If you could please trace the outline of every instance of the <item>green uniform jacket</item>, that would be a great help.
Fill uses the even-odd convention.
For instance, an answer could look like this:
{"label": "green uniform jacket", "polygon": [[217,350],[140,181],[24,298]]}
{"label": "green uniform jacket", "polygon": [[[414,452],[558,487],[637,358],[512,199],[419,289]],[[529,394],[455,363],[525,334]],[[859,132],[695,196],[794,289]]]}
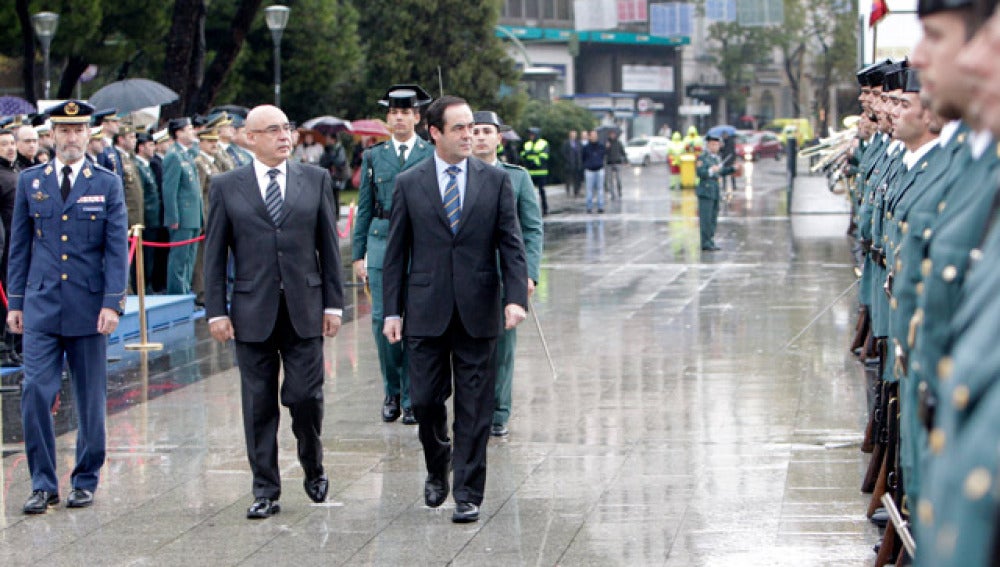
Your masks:
{"label": "green uniform jacket", "polygon": [[720,190],[718,180],[721,177],[732,174],[736,169],[730,164],[725,165],[718,171],[713,174],[709,170],[713,167],[722,163],[722,158],[717,154],[713,154],[706,151],[697,159],[696,170],[699,180],[696,190],[696,195],[700,198],[705,198],[715,200],[719,200],[720,196]]}
{"label": "green uniform jacket", "polygon": [[159,186],[157,186],[155,176],[148,162],[137,157],[134,162],[142,184],[143,190],[144,226],[147,228],[160,228],[162,225],[162,203]]}
{"label": "green uniform jacket", "polygon": [[955,338],[950,354],[951,367],[942,383],[930,445],[931,452],[926,464],[922,491],[916,507],[915,535],[918,549],[915,565],[939,567],[982,567],[995,564],[998,499],[997,480],[1000,473],[1000,453],[997,449],[997,441],[1000,437],[1000,349],[996,349],[996,337],[1000,336],[1000,303],[996,291],[1000,285],[1000,264],[993,261],[1000,256],[1000,233],[995,219],[982,247],[982,261],[973,260],[960,304],[951,323]]}
{"label": "green uniform jacket", "polygon": [[[383,262],[389,231],[389,219],[395,182],[397,175],[431,157],[434,151],[433,146],[417,136],[414,148],[408,148],[405,163],[400,168],[398,155],[392,142],[385,142],[374,146],[363,152],[362,169],[354,231],[352,239],[352,260],[356,261],[366,258],[368,268],[382,269]],[[382,204],[383,218],[374,218],[375,210],[375,198]],[[373,297],[381,298],[381,294],[372,289]],[[377,195],[372,194],[373,181]]]}
{"label": "green uniform jacket", "polygon": [[499,166],[506,171],[511,178],[526,254],[528,277],[538,283],[540,276],[540,264],[543,247],[543,223],[537,199],[537,194],[528,172],[523,167],[498,161]]}
{"label": "green uniform jacket", "polygon": [[201,230],[204,222],[202,198],[197,166],[191,153],[175,142],[163,159],[163,189],[164,225],[170,227],[175,224],[181,229]]}
{"label": "green uniform jacket", "polygon": [[135,166],[135,161],[132,155],[117,148],[113,149],[118,153],[122,168],[121,175],[123,182],[125,201],[129,228],[137,224],[145,225],[144,216],[143,190],[142,183]]}

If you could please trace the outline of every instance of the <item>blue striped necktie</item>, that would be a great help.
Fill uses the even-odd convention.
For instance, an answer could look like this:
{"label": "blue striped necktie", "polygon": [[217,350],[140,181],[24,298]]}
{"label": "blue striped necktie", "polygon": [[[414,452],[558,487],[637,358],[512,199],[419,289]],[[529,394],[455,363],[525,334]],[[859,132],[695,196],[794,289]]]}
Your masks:
{"label": "blue striped necktie", "polygon": [[456,166],[450,166],[444,171],[449,177],[445,190],[444,197],[444,207],[449,222],[449,226],[453,234],[457,233],[459,223],[461,216],[461,203],[457,180],[457,175],[461,173],[461,169]]}
{"label": "blue striped necktie", "polygon": [[275,225],[279,224],[282,216],[282,209],[283,201],[279,185],[276,179],[280,172],[278,169],[271,169],[266,173],[270,177],[270,181],[266,189],[265,204],[269,214]]}

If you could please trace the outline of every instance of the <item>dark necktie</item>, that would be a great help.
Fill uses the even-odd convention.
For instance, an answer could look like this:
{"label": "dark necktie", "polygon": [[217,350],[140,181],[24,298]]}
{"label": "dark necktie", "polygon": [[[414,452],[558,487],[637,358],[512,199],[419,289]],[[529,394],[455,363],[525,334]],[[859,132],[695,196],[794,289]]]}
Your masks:
{"label": "dark necktie", "polygon": [[453,234],[457,233],[459,223],[461,216],[461,204],[457,181],[457,176],[462,170],[456,166],[450,166],[446,169],[446,173],[449,177],[444,194],[444,206],[449,222],[449,226]]}
{"label": "dark necktie", "polygon": [[65,165],[61,170],[63,175],[60,187],[61,194],[63,202],[67,201],[69,195],[71,191],[71,184],[70,177],[72,170],[71,166]]}
{"label": "dark necktie", "polygon": [[402,168],[406,160],[407,145],[402,143],[399,147],[399,164],[400,168]]}
{"label": "dark necktie", "polygon": [[267,173],[270,178],[270,181],[266,189],[265,203],[269,214],[276,225],[280,223],[282,212],[283,201],[279,185],[276,179],[280,172],[278,169],[270,169]]}

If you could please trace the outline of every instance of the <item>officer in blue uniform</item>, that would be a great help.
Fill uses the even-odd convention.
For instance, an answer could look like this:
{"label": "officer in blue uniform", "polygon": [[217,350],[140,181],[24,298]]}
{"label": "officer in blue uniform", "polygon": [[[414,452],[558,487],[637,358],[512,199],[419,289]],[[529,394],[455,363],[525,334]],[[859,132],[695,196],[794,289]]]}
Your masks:
{"label": "officer in blue uniform", "polygon": [[52,406],[60,389],[64,356],[68,361],[79,423],[76,450],[76,465],[72,472],[68,507],[90,506],[105,457],[105,421],[107,378],[107,335],[114,331],[124,306],[127,277],[127,219],[121,180],[111,172],[83,160],[93,106],[72,99],[49,110],[56,147],[55,161],[22,171],[18,182],[12,226],[9,271],[9,310],[6,322],[14,333],[24,333],[24,377],[21,402],[25,447],[33,490],[22,511],[27,514],[40,514],[59,501]]}
{"label": "officer in blue uniform", "polygon": [[120,132],[120,121],[117,115],[117,109],[103,109],[95,112],[91,124],[95,127],[100,127],[101,138],[104,144],[104,149],[97,156],[97,163],[103,167],[115,173],[121,178],[123,178],[123,165],[121,157],[114,147],[113,138]]}
{"label": "officer in blue uniform", "polygon": [[418,85],[402,84],[390,87],[380,105],[389,107],[387,119],[393,132],[391,140],[374,146],[363,153],[357,213],[352,245],[353,270],[360,280],[367,280],[371,292],[372,310],[372,330],[377,349],[385,394],[381,415],[383,422],[393,422],[401,416],[403,424],[412,425],[417,423],[410,406],[410,389],[403,343],[391,344],[383,334],[382,268],[389,232],[389,221],[396,176],[413,167],[434,154],[433,146],[416,135],[415,128],[420,119],[420,108],[431,102],[431,96]]}

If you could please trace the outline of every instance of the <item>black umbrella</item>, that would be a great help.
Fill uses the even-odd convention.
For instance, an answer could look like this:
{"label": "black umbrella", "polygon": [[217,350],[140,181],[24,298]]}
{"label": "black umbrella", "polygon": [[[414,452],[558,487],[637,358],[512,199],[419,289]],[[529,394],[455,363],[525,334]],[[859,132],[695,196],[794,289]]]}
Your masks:
{"label": "black umbrella", "polygon": [[126,114],[142,108],[167,104],[177,100],[179,95],[164,85],[148,79],[126,79],[111,83],[101,88],[90,97],[89,103],[98,108],[112,107],[117,109],[119,113]]}
{"label": "black umbrella", "polygon": [[333,136],[342,131],[352,131],[351,123],[345,120],[332,116],[320,116],[308,120],[301,125],[302,128],[314,130],[326,136]]}

